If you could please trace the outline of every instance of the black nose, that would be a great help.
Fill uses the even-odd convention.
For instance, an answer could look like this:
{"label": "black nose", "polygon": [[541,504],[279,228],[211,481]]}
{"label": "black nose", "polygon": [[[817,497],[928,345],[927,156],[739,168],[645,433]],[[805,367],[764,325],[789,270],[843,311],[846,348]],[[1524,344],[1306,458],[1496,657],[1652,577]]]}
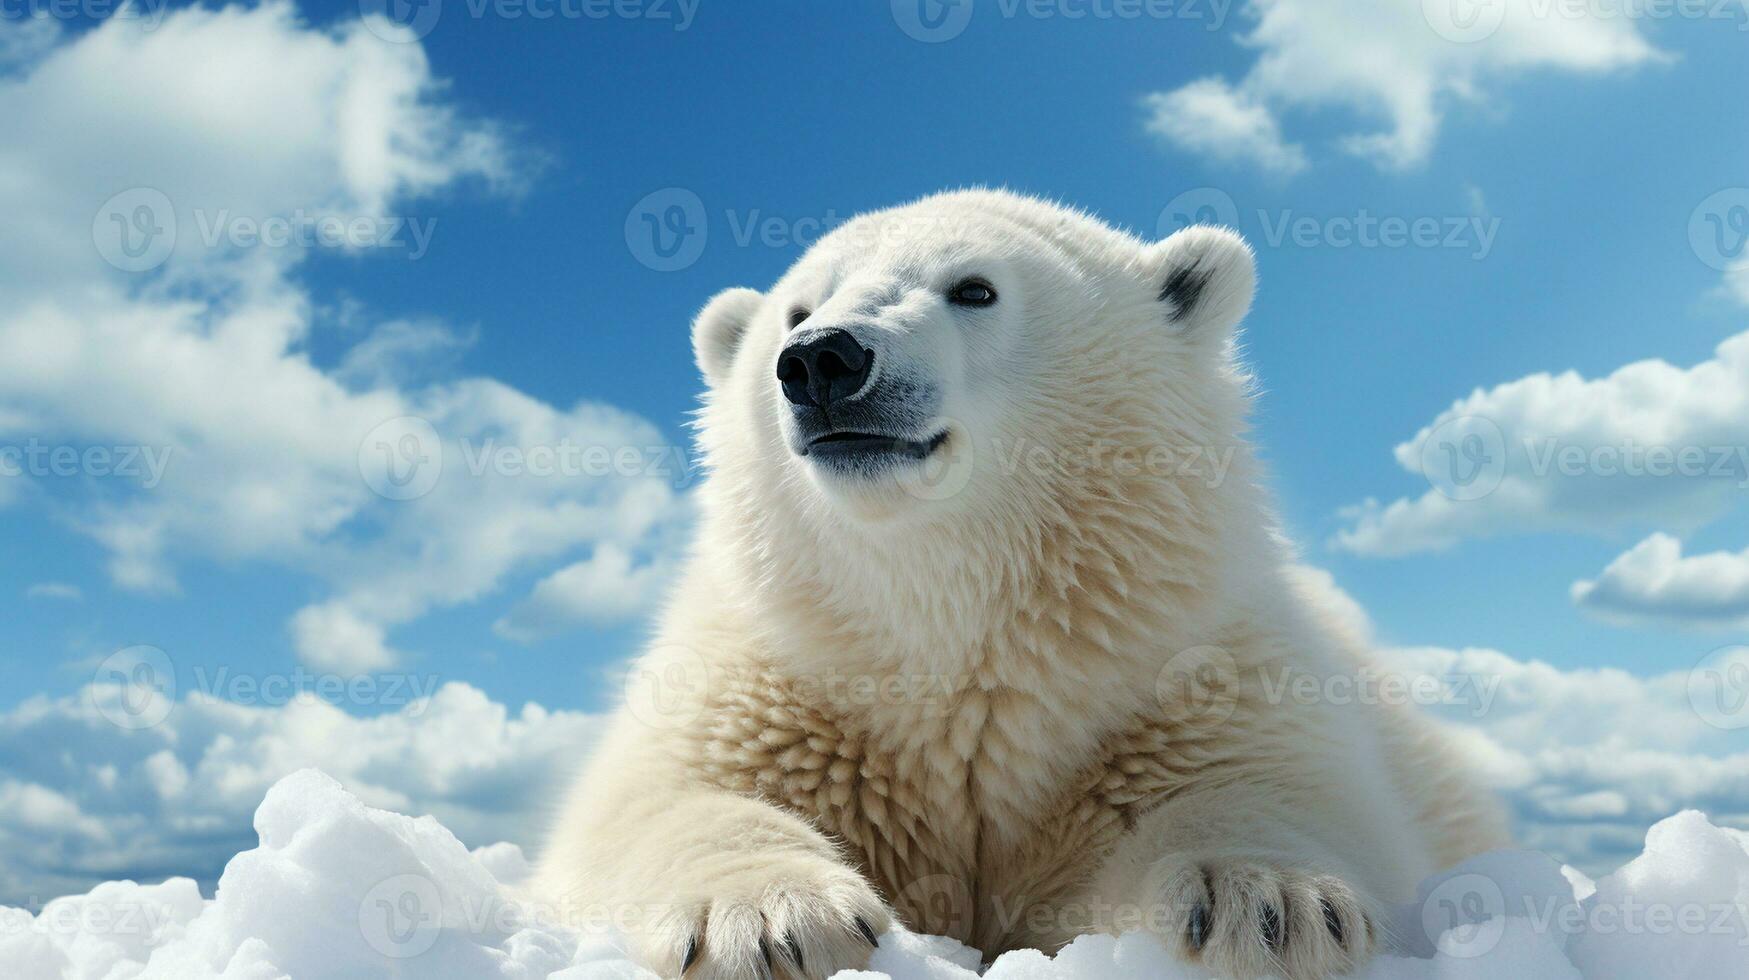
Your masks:
{"label": "black nose", "polygon": [[789,344],[780,354],[776,372],[785,396],[793,405],[824,408],[832,402],[850,397],[860,391],[868,379],[873,359],[873,352],[862,347],[853,335],[841,328]]}

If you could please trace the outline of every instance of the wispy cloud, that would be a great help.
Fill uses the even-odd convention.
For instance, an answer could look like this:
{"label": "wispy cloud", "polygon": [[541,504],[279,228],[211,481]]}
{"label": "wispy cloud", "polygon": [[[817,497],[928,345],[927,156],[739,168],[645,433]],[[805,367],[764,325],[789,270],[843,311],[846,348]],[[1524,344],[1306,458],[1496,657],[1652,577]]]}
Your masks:
{"label": "wispy cloud", "polygon": [[46,600],[77,601],[83,599],[83,593],[80,588],[72,584],[57,582],[43,582],[29,586],[26,591],[26,597],[30,599]]}

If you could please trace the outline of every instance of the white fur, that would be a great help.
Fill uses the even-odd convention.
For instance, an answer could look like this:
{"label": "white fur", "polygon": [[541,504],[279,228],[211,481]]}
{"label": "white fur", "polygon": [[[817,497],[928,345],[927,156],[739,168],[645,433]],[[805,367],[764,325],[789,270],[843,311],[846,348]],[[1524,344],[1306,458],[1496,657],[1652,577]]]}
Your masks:
{"label": "white fur", "polygon": [[[1270,680],[1352,674],[1367,656],[1340,606],[1299,573],[1274,521],[1243,433],[1251,393],[1233,339],[1255,289],[1251,251],[1229,230],[1196,227],[1151,244],[1051,203],[995,191],[961,191],[860,217],[820,241],[765,295],[737,289],[712,302],[694,327],[695,349],[710,386],[698,426],[710,467],[695,553],[627,690],[630,701],[561,813],[538,878],[549,901],[619,910],[643,960],[672,977],[692,946],[692,976],[782,975],[819,976],[866,961],[858,918],[878,933],[896,916],[915,929],[957,936],[992,956],[1010,947],[1059,945],[1080,931],[1150,928],[1182,955],[1234,976],[1319,977],[1354,966],[1377,941],[1382,909],[1435,869],[1505,841],[1495,806],[1470,785],[1433,729],[1397,707],[1283,698]],[[877,478],[838,476],[789,450],[788,413],[773,373],[794,307],[810,310],[809,324],[851,324],[883,372],[939,392],[928,427],[951,433],[936,458]],[[942,295],[968,274],[991,281],[1000,299],[986,310],[951,306]],[[1185,309],[1161,287],[1186,268],[1203,286]],[[1272,946],[1266,906],[1284,929]]]}

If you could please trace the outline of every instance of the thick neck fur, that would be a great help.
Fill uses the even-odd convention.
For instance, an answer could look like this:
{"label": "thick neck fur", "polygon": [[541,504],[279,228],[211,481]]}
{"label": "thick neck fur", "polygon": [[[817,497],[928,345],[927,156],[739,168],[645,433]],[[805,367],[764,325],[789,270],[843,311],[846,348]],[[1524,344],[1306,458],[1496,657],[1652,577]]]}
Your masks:
{"label": "thick neck fur", "polygon": [[[1014,463],[1025,441],[977,447],[1002,474],[998,490],[962,493],[949,514],[930,513],[933,502],[916,502],[917,511],[877,522],[858,519],[821,496],[784,483],[807,477],[742,450],[717,455],[732,461],[711,475],[734,491],[703,495],[714,504],[704,516],[702,553],[734,556],[733,567],[716,569],[718,588],[780,672],[815,677],[862,676],[960,688],[1102,696],[1116,715],[1144,709],[1160,667],[1181,649],[1218,642],[1225,625],[1244,614],[1245,596],[1268,584],[1246,580],[1240,570],[1278,567],[1279,553],[1249,448],[1236,437],[1210,438],[1188,433],[1236,432],[1245,400],[1242,379],[1233,378],[1228,403],[1164,419],[1157,403],[1080,406],[1051,421],[1060,447],[1079,447],[1075,454],[1054,453],[1050,467]],[[1110,465],[1086,465],[1085,447],[1173,447],[1172,466],[1133,472]],[[1225,454],[1225,478],[1215,481],[1210,458],[1196,476],[1176,472],[1186,453]],[[1134,385],[1091,385],[1082,390],[1135,391]]]}

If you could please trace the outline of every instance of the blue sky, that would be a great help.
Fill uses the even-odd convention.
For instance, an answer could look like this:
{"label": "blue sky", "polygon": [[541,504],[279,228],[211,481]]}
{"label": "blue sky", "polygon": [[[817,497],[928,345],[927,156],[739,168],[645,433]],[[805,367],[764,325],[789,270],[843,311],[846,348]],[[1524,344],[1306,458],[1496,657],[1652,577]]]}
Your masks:
{"label": "blue sky", "polygon": [[[1258,250],[1262,283],[1245,342],[1263,386],[1256,427],[1292,535],[1367,611],[1388,648],[1500,651],[1520,666],[1538,660],[1578,691],[1627,685],[1653,699],[1712,650],[1742,641],[1749,603],[1749,509],[1735,480],[1536,476],[1512,466],[1489,498],[1364,515],[1352,507],[1439,494],[1393,450],[1455,415],[1493,419],[1510,445],[1547,438],[1592,449],[1637,440],[1722,451],[1747,444],[1743,354],[1687,375],[1743,329],[1749,289],[1733,207],[1749,201],[1749,132],[1740,123],[1749,12],[1724,4],[1718,17],[1543,16],[1514,0],[1496,34],[1463,43],[1439,36],[1416,2],[1168,5],[1174,16],[1104,16],[1126,5],[969,0],[933,11],[964,27],[930,43],[906,33],[907,5],[802,3],[629,5],[639,16],[584,16],[594,6],[444,0],[418,38],[345,2],[200,10],[148,5],[137,23],[0,19],[0,100],[28,120],[0,149],[38,193],[0,247],[0,354],[30,349],[33,363],[0,373],[0,445],[160,446],[173,454],[161,486],[100,474],[0,476],[0,649],[11,738],[59,704],[69,716],[100,662],[140,643],[166,652],[184,696],[216,672],[386,674],[462,684],[515,717],[526,701],[581,714],[605,708],[686,532],[685,488],[659,476],[565,484],[465,479],[454,441],[595,431],[639,447],[683,447],[699,386],[686,337],[690,315],[721,287],[772,283],[823,226],[944,187],[995,184],[1071,202],[1145,234],[1167,233],[1186,202],[1228,212]],[[1649,808],[1694,804],[1749,814],[1749,788],[1727,778],[1689,800],[1667,790],[1618,806],[1605,776],[1570,774],[1559,819],[1528,776],[1526,818],[1602,825],[1535,838],[1580,853],[1612,853]],[[353,461],[365,424],[403,414],[435,419],[445,441],[445,483],[430,496],[403,503],[367,494]],[[268,218],[307,211],[428,227],[423,253],[384,235],[357,249],[201,241],[214,216]],[[178,225],[175,253],[144,273],[102,264],[104,208],[136,187],[164,190]],[[92,863],[90,841],[62,840],[63,867],[2,884],[21,894],[107,872],[212,858],[189,843]],[[132,805],[14,747],[0,747],[0,776],[119,820]],[[653,268],[639,202],[672,188],[688,194],[696,258],[675,271]],[[1345,245],[1345,220],[1431,221],[1454,247]],[[191,344],[186,358],[116,341],[124,313],[168,317],[179,300],[203,306],[162,330]],[[1720,759],[1746,750],[1743,731],[1713,727],[1646,751]],[[490,806],[380,779],[375,784],[402,806],[476,807],[478,835],[491,835]],[[103,766],[103,734],[77,725],[83,770]],[[348,699],[350,716],[401,712],[401,702]],[[183,783],[202,779],[200,748],[182,747]],[[1600,713],[1632,709],[1612,694],[1578,702]],[[1648,358],[1670,367],[1600,383]],[[1305,218],[1314,230],[1281,240],[1277,228]],[[138,89],[101,106],[118,77]],[[232,324],[239,312],[294,323]],[[208,397],[219,377],[245,390]],[[1708,251],[1709,208],[1723,237]]]}

